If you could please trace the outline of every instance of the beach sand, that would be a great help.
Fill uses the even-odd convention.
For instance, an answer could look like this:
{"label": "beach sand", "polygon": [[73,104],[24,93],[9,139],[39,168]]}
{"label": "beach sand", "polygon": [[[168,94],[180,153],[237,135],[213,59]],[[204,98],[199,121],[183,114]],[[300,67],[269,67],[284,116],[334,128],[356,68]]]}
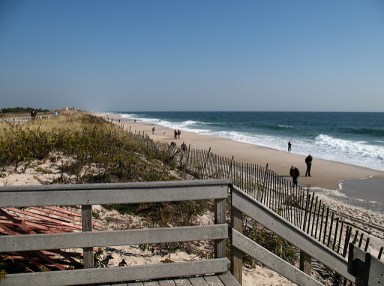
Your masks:
{"label": "beach sand", "polygon": [[[212,153],[230,158],[234,157],[236,162],[257,164],[264,167],[268,164],[269,168],[281,176],[289,178],[289,171],[291,166],[295,166],[299,168],[301,175],[299,179],[299,184],[303,187],[317,187],[331,190],[335,190],[339,189],[339,184],[344,180],[368,178],[375,178],[381,180],[384,187],[384,172],[334,161],[325,160],[314,158],[312,164],[311,177],[304,177],[306,166],[304,161],[305,156],[250,144],[233,141],[228,139],[182,131],[180,139],[174,139],[174,130],[165,127],[122,118],[117,115],[108,115],[116,121],[120,119],[120,124],[124,125],[124,128],[133,132],[139,132],[147,134],[155,141],[171,143],[173,140],[179,147],[184,141],[187,146],[196,149],[208,150],[210,147]],[[155,125],[155,131],[152,136],[152,129]]]}

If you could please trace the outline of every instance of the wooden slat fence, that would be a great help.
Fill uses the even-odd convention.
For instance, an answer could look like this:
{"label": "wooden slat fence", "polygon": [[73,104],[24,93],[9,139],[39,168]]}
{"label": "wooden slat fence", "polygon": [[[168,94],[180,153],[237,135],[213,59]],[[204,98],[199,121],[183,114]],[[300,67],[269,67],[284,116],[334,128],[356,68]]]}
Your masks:
{"label": "wooden slat fence", "polygon": [[[291,180],[280,176],[272,170],[268,169],[268,165],[264,167],[256,164],[242,163],[236,162],[233,157],[229,158],[215,154],[210,150],[201,150],[190,148],[184,152],[177,148],[173,148],[166,144],[153,141],[144,133],[132,134],[135,138],[145,144],[152,152],[161,151],[169,152],[169,157],[183,169],[200,179],[229,179],[244,192],[278,214],[286,220],[304,231],[312,237],[343,257],[347,257],[349,242],[354,242],[365,251],[369,251],[370,241],[370,232],[366,230],[365,226],[384,232],[383,226],[363,222],[334,210],[313,193],[299,186],[293,188]],[[381,260],[383,252],[382,246],[375,255]]]}
{"label": "wooden slat fence", "polygon": [[47,119],[52,117],[52,115],[39,115],[34,118],[31,116],[20,117],[0,118],[0,123],[24,123],[28,122],[32,120],[38,120]]}

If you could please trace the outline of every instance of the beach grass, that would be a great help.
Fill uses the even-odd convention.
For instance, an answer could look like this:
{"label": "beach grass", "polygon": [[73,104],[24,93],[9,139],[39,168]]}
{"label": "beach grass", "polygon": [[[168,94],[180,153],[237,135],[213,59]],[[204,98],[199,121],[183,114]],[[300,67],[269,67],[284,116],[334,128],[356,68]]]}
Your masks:
{"label": "beach grass", "polygon": [[58,160],[64,157],[75,159],[65,161],[62,166],[62,171],[76,176],[76,180],[71,182],[59,181],[55,183],[101,183],[143,181],[160,181],[178,179],[170,175],[169,168],[163,162],[168,156],[166,150],[159,150],[155,152],[147,148],[135,140],[125,131],[113,124],[107,122],[100,118],[86,113],[79,112],[68,116],[59,116],[41,120],[32,120],[24,124],[0,123],[0,166],[7,166],[12,165],[17,169],[22,165],[26,166],[33,160]]}

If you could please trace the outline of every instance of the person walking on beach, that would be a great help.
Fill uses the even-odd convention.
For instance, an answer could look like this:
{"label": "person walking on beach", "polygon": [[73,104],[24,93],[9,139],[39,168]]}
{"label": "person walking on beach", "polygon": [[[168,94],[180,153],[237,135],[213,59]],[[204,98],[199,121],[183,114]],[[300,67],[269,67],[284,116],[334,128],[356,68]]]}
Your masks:
{"label": "person walking on beach", "polygon": [[297,187],[298,182],[298,178],[300,175],[299,169],[297,167],[291,166],[290,172],[290,176],[291,176],[293,180],[292,183],[292,187]]}
{"label": "person walking on beach", "polygon": [[291,152],[291,145],[292,145],[290,141],[288,143],[288,152]]}
{"label": "person walking on beach", "polygon": [[307,176],[311,177],[311,169],[312,161],[313,159],[311,155],[309,154],[305,159],[306,167],[307,165],[305,176],[306,178]]}
{"label": "person walking on beach", "polygon": [[152,130],[152,135],[154,135],[155,131],[155,127],[153,127]]}

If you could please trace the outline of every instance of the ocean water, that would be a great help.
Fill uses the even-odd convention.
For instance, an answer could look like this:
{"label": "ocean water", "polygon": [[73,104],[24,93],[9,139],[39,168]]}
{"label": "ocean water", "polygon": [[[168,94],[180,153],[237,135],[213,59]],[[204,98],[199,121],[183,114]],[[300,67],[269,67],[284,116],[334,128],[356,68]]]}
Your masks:
{"label": "ocean water", "polygon": [[[263,146],[279,150],[286,151],[288,141],[292,142],[292,153],[306,155],[310,154],[314,157],[351,164],[377,170],[384,171],[384,113],[358,113],[320,112],[114,112],[126,118],[135,119],[152,124],[156,124],[175,129],[226,138],[231,140]],[[376,180],[368,179],[366,180],[348,180],[341,183],[339,190],[330,190],[319,188],[310,188],[313,192],[343,203],[379,213],[384,213],[384,179]]]}
{"label": "ocean water", "polygon": [[317,158],[342,162],[378,170],[384,171],[384,113],[326,112],[114,112],[126,117],[181,130],[220,137],[242,142],[263,146],[279,150],[287,150],[288,141],[292,142],[292,153],[304,155],[310,154]]}

